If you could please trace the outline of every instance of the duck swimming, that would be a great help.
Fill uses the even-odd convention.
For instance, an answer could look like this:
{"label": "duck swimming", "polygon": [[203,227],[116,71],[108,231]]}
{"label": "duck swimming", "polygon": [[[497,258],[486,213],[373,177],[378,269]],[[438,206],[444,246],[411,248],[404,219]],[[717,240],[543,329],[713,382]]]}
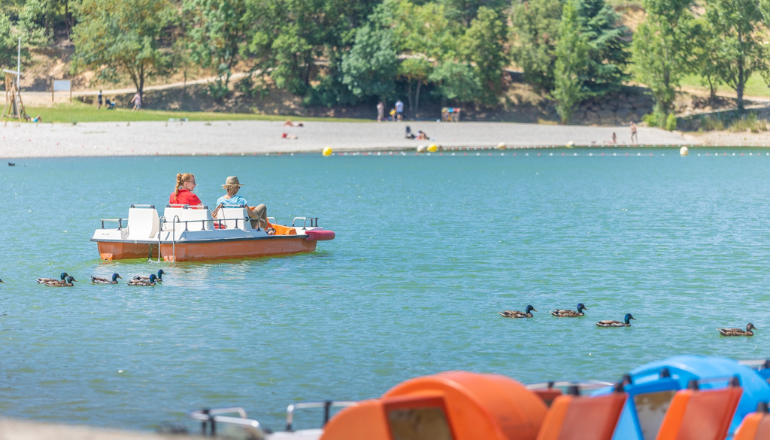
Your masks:
{"label": "duck swimming", "polygon": [[111,281],[110,279],[102,278],[91,276],[92,283],[95,284],[118,284],[117,279],[118,278],[122,278],[119,274],[115,273],[112,276]]}
{"label": "duck swimming", "polygon": [[499,313],[499,315],[508,318],[532,318],[533,316],[532,311],[538,312],[532,305],[528,305],[525,312],[517,311],[504,311]]}
{"label": "duck swimming", "polygon": [[[156,282],[161,283],[162,283],[162,275],[166,273],[161,269],[157,271]],[[134,276],[132,280],[136,280],[149,281],[150,277]]]}
{"label": "duck swimming", "polygon": [[72,283],[76,281],[72,276],[68,276],[65,280],[54,280],[49,282],[43,283],[48,287],[71,287],[75,284]]}
{"label": "duck swimming", "polygon": [[588,310],[582,302],[577,305],[577,311],[561,309],[554,310],[550,312],[553,316],[560,317],[577,317],[584,316],[583,310]]}
{"label": "duck swimming", "polygon": [[38,278],[37,281],[38,284],[44,284],[50,282],[64,281],[69,275],[67,275],[69,274],[65,272],[60,275],[60,279],[50,278]]}
{"label": "duck swimming", "polygon": [[624,318],[624,322],[612,320],[606,320],[597,322],[596,325],[599,327],[631,327],[630,320],[636,320],[630,313],[627,313]]}
{"label": "duck swimming", "polygon": [[157,278],[155,274],[151,274],[146,280],[140,279],[134,279],[130,280],[127,284],[131,286],[155,286],[156,284],[156,280]]}
{"label": "duck swimming", "polygon": [[746,332],[738,328],[716,328],[722,336],[753,336],[754,334],[751,329],[757,329],[752,323],[748,323],[746,327]]}

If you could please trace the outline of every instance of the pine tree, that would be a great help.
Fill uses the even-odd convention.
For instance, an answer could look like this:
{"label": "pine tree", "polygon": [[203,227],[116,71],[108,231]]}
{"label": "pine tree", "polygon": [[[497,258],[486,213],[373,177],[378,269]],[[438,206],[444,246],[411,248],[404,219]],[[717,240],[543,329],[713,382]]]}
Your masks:
{"label": "pine tree", "polygon": [[628,33],[628,29],[617,24],[619,18],[616,12],[602,0],[582,0],[576,5],[580,27],[589,45],[586,66],[582,74],[585,82],[585,87],[591,96],[601,97],[611,92],[619,90],[623,82],[628,79],[628,74],[624,72],[630,57],[628,49],[629,43],[622,38]]}

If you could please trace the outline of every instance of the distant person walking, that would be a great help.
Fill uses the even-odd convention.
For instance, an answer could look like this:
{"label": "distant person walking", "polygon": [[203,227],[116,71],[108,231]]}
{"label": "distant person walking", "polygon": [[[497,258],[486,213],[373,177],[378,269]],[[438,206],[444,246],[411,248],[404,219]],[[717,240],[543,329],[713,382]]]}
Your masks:
{"label": "distant person walking", "polygon": [[103,99],[102,94],[102,90],[99,90],[98,99],[97,97],[97,102],[98,104],[97,109],[100,109],[102,105]]}
{"label": "distant person walking", "polygon": [[613,132],[612,135],[612,145],[617,144],[617,137],[615,132]]}
{"label": "distant person walking", "polygon": [[402,121],[403,119],[403,110],[404,106],[403,102],[399,99],[395,104],[396,116],[396,120],[398,121]]}
{"label": "distant person walking", "polygon": [[638,142],[637,132],[637,128],[636,124],[632,121],[630,122],[631,136],[631,143],[635,146]]}
{"label": "distant person walking", "polygon": [[376,107],[377,109],[377,122],[381,122],[384,118],[384,112],[385,106],[383,102],[379,101]]}
{"label": "distant person walking", "polygon": [[133,107],[132,111],[139,110],[141,110],[141,97],[139,93],[137,92],[131,101],[131,103],[134,103],[134,107]]}

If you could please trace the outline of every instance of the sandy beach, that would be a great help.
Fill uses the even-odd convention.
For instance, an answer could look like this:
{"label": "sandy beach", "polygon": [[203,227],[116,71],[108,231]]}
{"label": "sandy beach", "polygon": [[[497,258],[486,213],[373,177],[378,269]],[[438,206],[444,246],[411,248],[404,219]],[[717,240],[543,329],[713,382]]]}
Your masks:
{"label": "sandy beach", "polygon": [[[217,121],[213,122],[143,122],[56,124],[7,124],[1,127],[0,158],[103,156],[125,156],[187,154],[246,154],[319,152],[327,145],[337,151],[406,150],[435,142],[444,147],[492,147],[503,141],[509,148],[553,145],[562,146],[571,141],[576,145],[608,145],[615,131],[619,145],[631,143],[629,127],[566,126],[502,123],[440,123],[432,122],[376,123],[306,122],[303,127],[284,127],[282,122],[266,121]],[[676,133],[652,128],[638,127],[639,144],[648,145],[679,145],[696,143]],[[405,139],[405,128],[408,124],[414,132],[423,130],[431,137],[430,141]],[[282,138],[283,133],[298,139]]]}

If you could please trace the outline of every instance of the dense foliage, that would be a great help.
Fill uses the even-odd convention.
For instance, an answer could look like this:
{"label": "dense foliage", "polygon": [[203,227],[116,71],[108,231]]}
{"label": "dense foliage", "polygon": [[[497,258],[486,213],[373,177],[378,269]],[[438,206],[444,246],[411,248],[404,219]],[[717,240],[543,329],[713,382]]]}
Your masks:
{"label": "dense foliage", "polygon": [[[306,104],[331,106],[404,100],[408,117],[416,115],[425,101],[450,105],[467,103],[494,107],[503,100],[509,76],[505,69],[521,70],[524,81],[554,101],[562,121],[568,122],[575,107],[586,99],[598,99],[632,81],[646,84],[656,103],[656,118],[664,121],[672,110],[675,94],[684,75],[698,74],[714,92],[718,83],[733,87],[741,105],[747,79],[756,72],[770,78],[766,41],[770,0],[641,0],[646,16],[633,32],[622,25],[618,13],[604,0],[96,0],[0,0],[0,64],[14,66],[18,37],[23,41],[22,63],[31,63],[29,49],[50,47],[69,40],[73,43],[72,71],[95,70],[95,79],[106,82],[131,79],[140,94],[148,78],[177,72],[216,75],[208,90],[214,99],[226,99],[234,90],[256,97],[272,86],[302,97]],[[240,79],[233,85],[232,75],[238,71]]]}

